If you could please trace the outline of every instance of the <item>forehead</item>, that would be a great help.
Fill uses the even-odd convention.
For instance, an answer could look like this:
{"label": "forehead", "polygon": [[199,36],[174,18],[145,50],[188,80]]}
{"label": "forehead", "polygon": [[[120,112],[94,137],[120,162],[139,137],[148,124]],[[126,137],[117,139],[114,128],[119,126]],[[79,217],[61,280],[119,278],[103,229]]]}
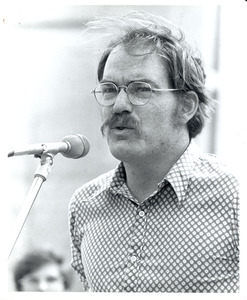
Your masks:
{"label": "forehead", "polygon": [[60,274],[60,267],[58,265],[51,263],[49,263],[42,266],[36,270],[26,276],[27,277],[32,277],[37,276],[37,277],[41,276],[45,276],[50,275],[56,276]]}
{"label": "forehead", "polygon": [[152,53],[148,52],[148,49],[138,49],[138,52],[133,50],[130,52],[122,46],[118,46],[113,49],[108,58],[105,65],[103,76],[103,80],[110,80],[115,81],[119,80],[122,83],[126,81],[130,81],[140,79],[146,79],[151,81],[155,81],[163,83],[168,83],[168,75],[166,65],[161,61],[161,57],[156,53]]}

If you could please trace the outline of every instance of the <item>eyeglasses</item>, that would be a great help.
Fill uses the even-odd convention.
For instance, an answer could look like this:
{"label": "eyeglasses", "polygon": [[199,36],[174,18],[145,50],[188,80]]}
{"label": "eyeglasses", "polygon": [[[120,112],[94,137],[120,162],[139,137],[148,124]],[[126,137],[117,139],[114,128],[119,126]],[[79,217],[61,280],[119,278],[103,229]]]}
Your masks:
{"label": "eyeglasses", "polygon": [[108,82],[100,83],[95,89],[90,92],[93,93],[96,100],[100,105],[105,106],[111,106],[115,103],[117,96],[122,88],[126,92],[129,100],[133,105],[140,106],[147,104],[151,97],[152,92],[156,91],[165,92],[171,92],[179,90],[177,89],[160,89],[152,88],[150,84],[143,82],[139,82],[132,82],[127,86],[118,86],[112,82]]}

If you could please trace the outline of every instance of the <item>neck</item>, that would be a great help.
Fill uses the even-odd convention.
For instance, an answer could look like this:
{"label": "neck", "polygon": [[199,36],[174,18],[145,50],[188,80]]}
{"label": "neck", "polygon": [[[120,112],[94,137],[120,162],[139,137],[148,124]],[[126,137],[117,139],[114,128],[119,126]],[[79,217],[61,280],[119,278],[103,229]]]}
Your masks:
{"label": "neck", "polygon": [[157,190],[158,183],[162,181],[172,167],[184,152],[189,145],[189,141],[180,145],[174,152],[174,148],[171,148],[165,152],[163,152],[160,156],[152,155],[152,157],[147,159],[147,158],[143,161],[137,161],[130,163],[124,163],[126,174],[126,178],[127,184],[130,190],[135,197],[139,202],[142,202],[155,191]]}

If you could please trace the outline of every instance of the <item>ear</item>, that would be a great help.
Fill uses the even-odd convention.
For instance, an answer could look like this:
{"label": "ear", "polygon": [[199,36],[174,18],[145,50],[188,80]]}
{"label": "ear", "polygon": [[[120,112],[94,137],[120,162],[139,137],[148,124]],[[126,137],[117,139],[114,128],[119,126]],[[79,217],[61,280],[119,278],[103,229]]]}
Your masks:
{"label": "ear", "polygon": [[187,124],[190,119],[194,116],[198,108],[199,103],[199,99],[197,94],[195,92],[191,91],[190,91],[183,95],[181,101],[180,114],[179,118],[181,123],[186,124]]}

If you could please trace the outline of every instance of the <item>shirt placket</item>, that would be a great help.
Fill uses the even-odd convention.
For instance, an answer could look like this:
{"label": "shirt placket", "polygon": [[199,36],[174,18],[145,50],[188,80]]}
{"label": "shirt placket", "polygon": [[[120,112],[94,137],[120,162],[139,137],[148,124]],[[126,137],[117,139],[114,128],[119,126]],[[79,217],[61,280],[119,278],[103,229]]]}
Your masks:
{"label": "shirt placket", "polygon": [[137,207],[134,224],[133,224],[130,238],[130,242],[128,243],[127,252],[126,266],[124,270],[124,278],[123,285],[124,291],[129,292],[138,292],[138,287],[140,280],[139,274],[141,261],[143,255],[142,255],[146,231],[147,221],[150,205],[146,203]]}

